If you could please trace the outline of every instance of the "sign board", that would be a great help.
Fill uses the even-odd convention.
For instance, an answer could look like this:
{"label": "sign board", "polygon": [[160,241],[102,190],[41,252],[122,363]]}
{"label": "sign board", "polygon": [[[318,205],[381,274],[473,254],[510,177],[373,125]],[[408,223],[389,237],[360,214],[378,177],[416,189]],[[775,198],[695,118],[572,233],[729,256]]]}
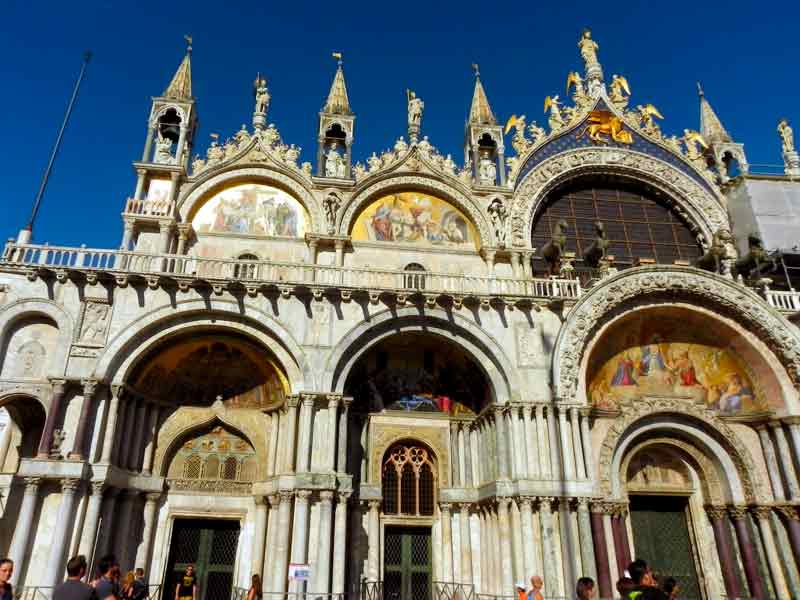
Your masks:
{"label": "sign board", "polygon": [[290,581],[309,581],[311,577],[311,567],[307,564],[292,563],[289,565],[288,576]]}

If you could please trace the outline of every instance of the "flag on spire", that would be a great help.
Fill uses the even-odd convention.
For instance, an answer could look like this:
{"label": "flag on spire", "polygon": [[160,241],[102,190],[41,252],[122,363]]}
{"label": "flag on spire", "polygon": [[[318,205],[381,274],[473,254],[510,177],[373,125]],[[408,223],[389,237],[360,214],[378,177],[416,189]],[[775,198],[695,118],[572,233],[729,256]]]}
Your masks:
{"label": "flag on spire", "polygon": [[187,43],[187,49],[184,57],[170,83],[163,94],[163,97],[178,99],[192,99],[191,55],[192,49],[192,36],[184,36]]}
{"label": "flag on spire", "polygon": [[338,64],[336,73],[329,92],[326,103],[323,108],[323,112],[334,114],[351,115],[352,111],[350,107],[343,71],[342,62],[342,53],[335,52],[331,55],[336,59]]}

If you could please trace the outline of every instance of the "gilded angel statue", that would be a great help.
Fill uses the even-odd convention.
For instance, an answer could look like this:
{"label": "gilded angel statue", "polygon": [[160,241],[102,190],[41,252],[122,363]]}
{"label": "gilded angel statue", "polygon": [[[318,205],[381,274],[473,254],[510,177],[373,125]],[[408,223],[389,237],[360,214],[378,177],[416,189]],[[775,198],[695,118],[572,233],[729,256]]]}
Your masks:
{"label": "gilded angel statue", "polygon": [[532,123],[528,127],[528,131],[532,138],[532,142],[534,145],[538,144],[541,140],[545,138],[547,134],[544,128],[538,125],[536,121],[532,121]]}
{"label": "gilded angel statue", "polygon": [[544,111],[546,114],[550,110],[549,123],[551,131],[555,131],[564,126],[565,122],[560,109],[560,104],[559,95],[552,96],[546,96],[544,103]]}
{"label": "gilded angel statue", "polygon": [[518,117],[516,115],[512,115],[508,120],[506,124],[504,134],[507,135],[513,126],[515,131],[511,143],[513,148],[518,155],[522,155],[530,147],[531,143],[525,136],[526,120],[526,116],[522,115]]}
{"label": "gilded angel statue", "polygon": [[614,104],[623,108],[627,105],[631,93],[629,84],[626,77],[615,74],[612,77],[612,82],[610,86],[610,93],[609,98]]}
{"label": "gilded angel statue", "polygon": [[647,133],[653,135],[660,135],[660,128],[653,118],[663,119],[663,116],[654,105],[650,104],[646,105],[638,105],[636,109],[639,114],[639,118],[642,129]]}
{"label": "gilded angel statue", "polygon": [[695,160],[702,157],[702,150],[699,148],[707,149],[708,145],[705,139],[699,132],[691,130],[685,129],[683,139],[687,149],[687,157],[691,160]]}

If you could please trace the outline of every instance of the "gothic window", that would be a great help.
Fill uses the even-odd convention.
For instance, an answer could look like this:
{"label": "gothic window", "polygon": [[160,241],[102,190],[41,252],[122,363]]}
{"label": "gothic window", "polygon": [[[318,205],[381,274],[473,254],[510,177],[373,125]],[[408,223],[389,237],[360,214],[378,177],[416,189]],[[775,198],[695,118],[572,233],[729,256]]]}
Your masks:
{"label": "gothic window", "polygon": [[235,482],[235,485],[245,485],[257,479],[257,466],[255,449],[247,441],[235,433],[217,425],[208,432],[186,441],[177,452],[168,469],[168,479],[176,489],[186,490],[207,491],[211,490],[228,491],[227,482]]}
{"label": "gothic window", "polygon": [[234,278],[241,279],[256,279],[257,262],[260,260],[256,255],[249,253],[238,255],[238,261],[248,261],[247,265],[238,263],[234,265]]}
{"label": "gothic window", "polygon": [[535,219],[532,243],[534,247],[541,248],[550,241],[555,224],[562,220],[566,221],[566,252],[574,252],[579,262],[596,237],[595,222],[603,222],[609,243],[607,254],[615,257],[616,266],[620,268],[631,266],[635,259],[649,259],[662,264],[672,264],[676,261],[690,263],[701,255],[701,249],[691,227],[671,208],[670,203],[660,192],[613,178],[578,180],[551,193],[542,212]]}
{"label": "gothic window", "polygon": [[401,443],[392,447],[385,455],[382,472],[383,514],[394,514],[412,516],[432,516],[434,511],[435,473],[431,452],[420,445]]}
{"label": "gothic window", "polygon": [[217,479],[219,474],[219,460],[216,455],[212,455],[206,458],[203,469],[203,479]]}
{"label": "gothic window", "polygon": [[187,479],[196,479],[200,477],[201,467],[201,458],[197,455],[192,455],[185,460],[183,473],[183,477]]}
{"label": "gothic window", "polygon": [[421,290],[425,290],[425,276],[424,274],[426,270],[420,263],[409,263],[404,269],[405,273],[404,278],[404,287],[408,289]]}
{"label": "gothic window", "polygon": [[238,462],[236,458],[230,455],[224,462],[222,467],[221,478],[228,480],[235,480],[237,475],[237,470]]}

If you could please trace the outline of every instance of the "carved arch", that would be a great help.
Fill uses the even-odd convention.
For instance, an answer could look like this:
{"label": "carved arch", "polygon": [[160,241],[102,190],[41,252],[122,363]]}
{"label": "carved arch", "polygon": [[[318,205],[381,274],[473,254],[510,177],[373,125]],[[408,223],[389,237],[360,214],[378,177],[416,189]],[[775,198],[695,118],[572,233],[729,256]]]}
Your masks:
{"label": "carved arch", "polygon": [[519,183],[514,199],[511,215],[512,240],[514,246],[530,246],[535,218],[550,192],[568,180],[584,175],[615,175],[646,184],[661,191],[673,201],[679,214],[699,229],[706,241],[710,241],[714,232],[721,228],[731,229],[723,198],[712,193],[680,170],[666,162],[642,153],[618,147],[581,147],[560,153],[539,163]]}

